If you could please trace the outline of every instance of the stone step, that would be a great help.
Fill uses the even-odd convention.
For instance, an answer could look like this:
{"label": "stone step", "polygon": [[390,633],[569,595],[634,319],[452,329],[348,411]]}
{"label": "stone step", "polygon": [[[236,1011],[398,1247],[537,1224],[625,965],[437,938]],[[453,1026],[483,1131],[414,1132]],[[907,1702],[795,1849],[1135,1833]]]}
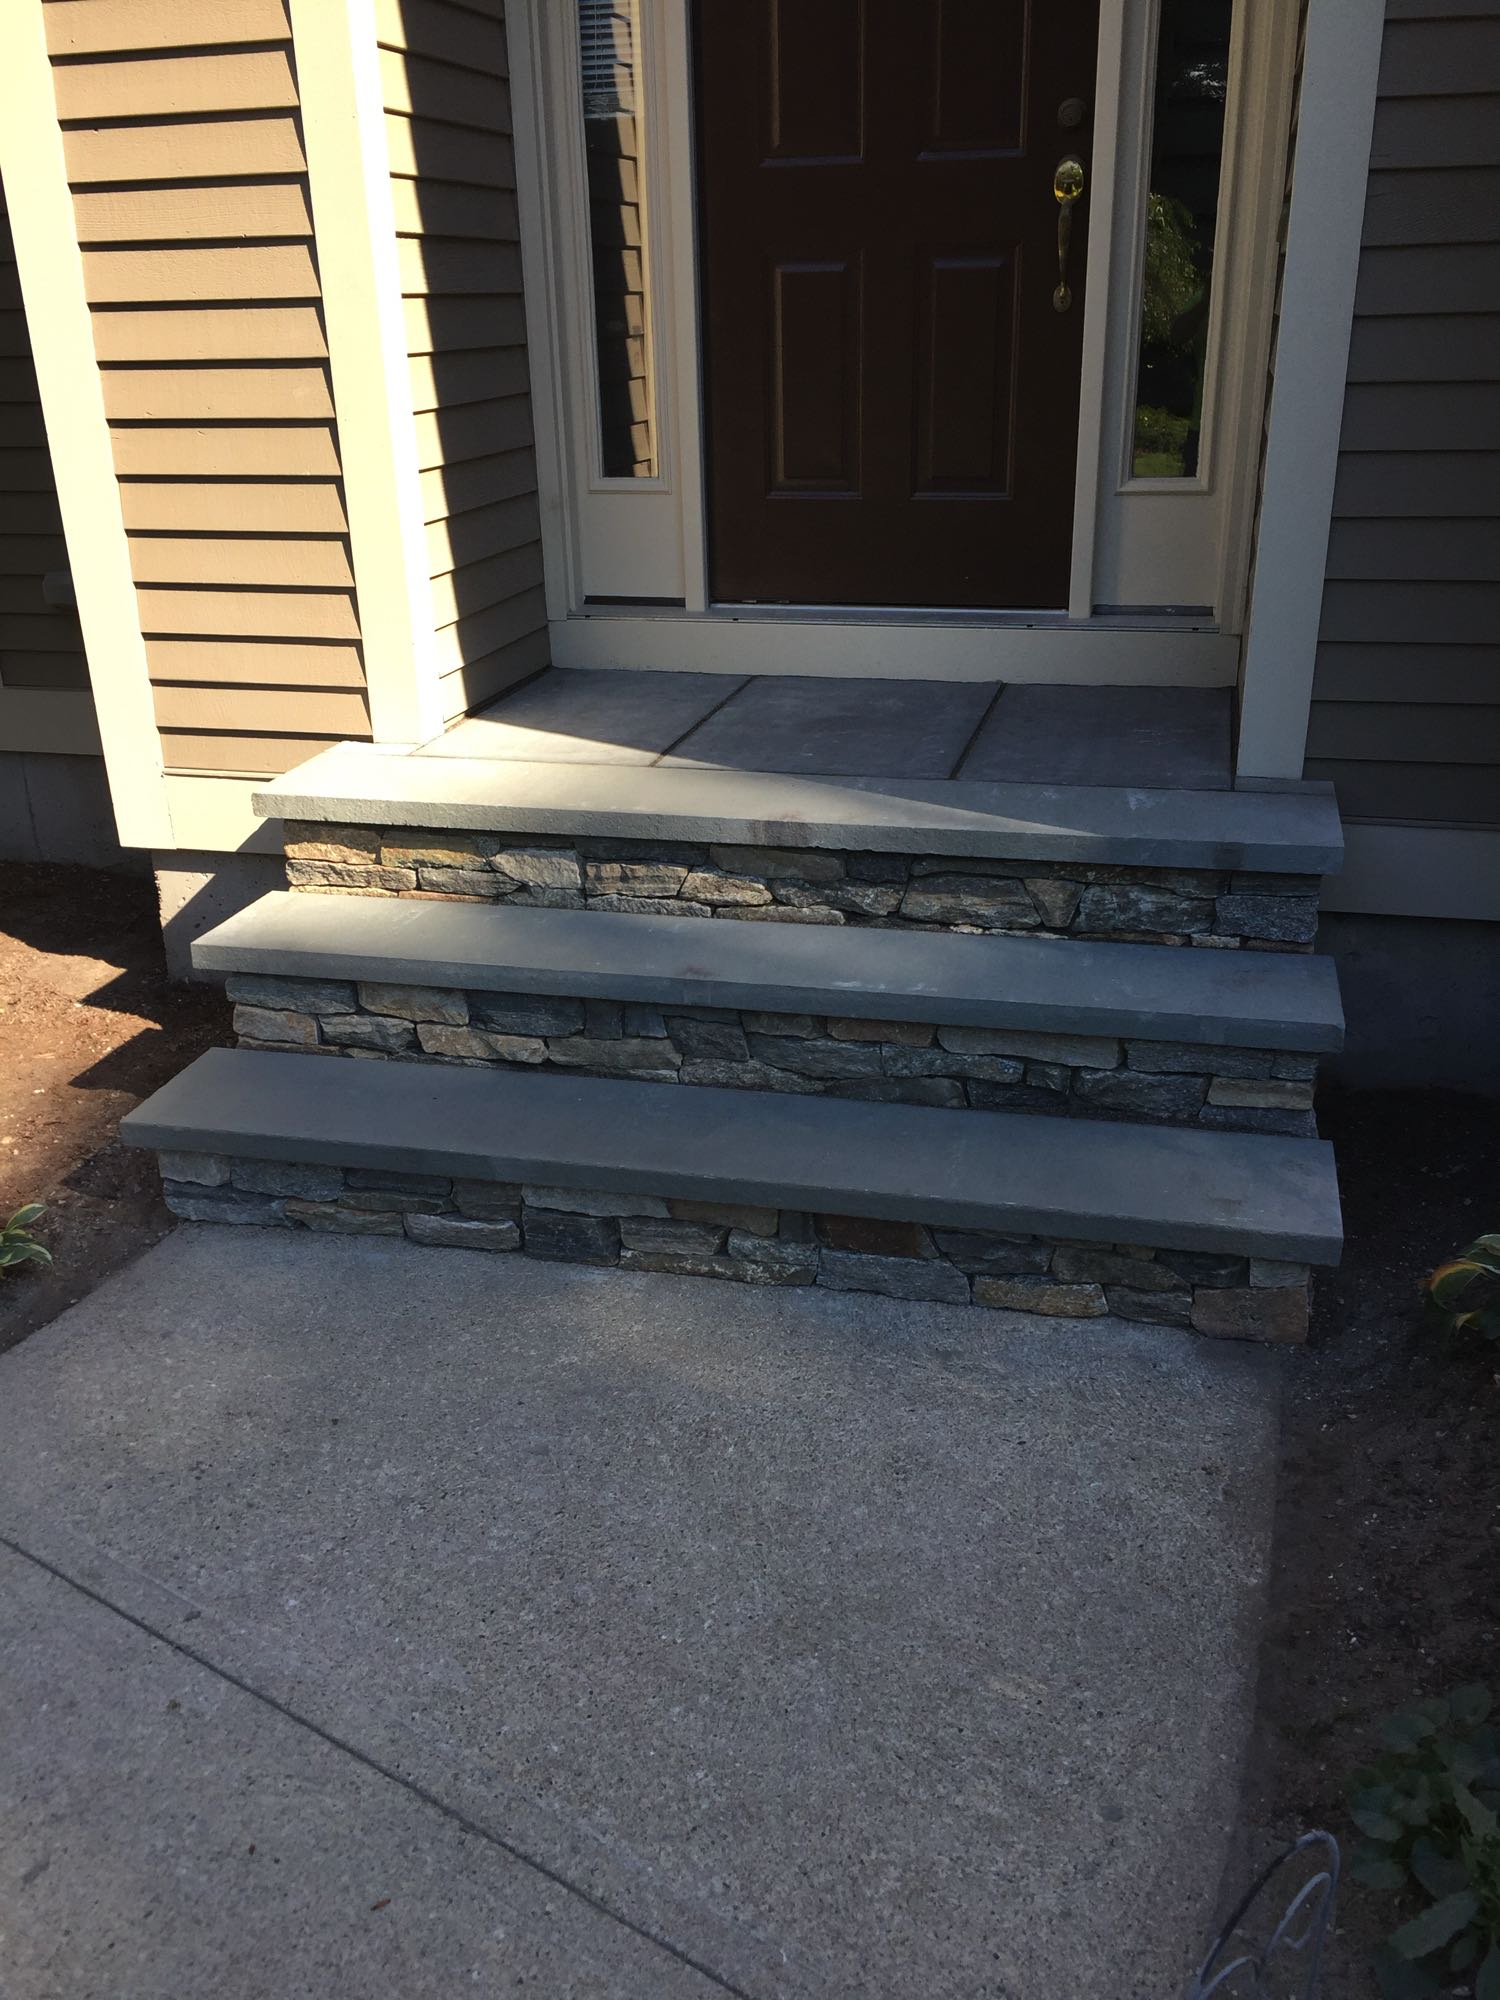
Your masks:
{"label": "stone step", "polygon": [[674,1081],[966,1108],[1033,1110],[1086,1117],[1137,1118],[1311,1136],[1316,1056],[1341,1044],[1342,1017],[1332,961],[1307,956],[887,930],[748,925],[467,903],[277,892],[232,917],[194,945],[195,965],[225,975],[242,1046],[552,1067]]}
{"label": "stone step", "polygon": [[253,795],[258,813],[291,822],[721,843],[829,850],[1321,876],[1341,866],[1342,836],[1332,789],[1314,785],[1292,792],[1202,791],[953,780],[825,779],[746,772],[414,756],[372,745],[342,744],[323,752]]}
{"label": "stone step", "polygon": [[1143,1127],[1095,1126],[985,1112],[958,1121],[926,1109],[501,1072],[463,1074],[429,1065],[314,1064],[293,1056],[211,1050],[124,1119],[122,1137],[163,1153],[169,1201],[186,1218],[409,1235],[418,1240],[766,1282],[811,1283],[1052,1313],[1115,1313],[1217,1333],[1300,1339],[1306,1324],[1307,1266],[1336,1262],[1342,1241],[1331,1149],[1317,1141]]}

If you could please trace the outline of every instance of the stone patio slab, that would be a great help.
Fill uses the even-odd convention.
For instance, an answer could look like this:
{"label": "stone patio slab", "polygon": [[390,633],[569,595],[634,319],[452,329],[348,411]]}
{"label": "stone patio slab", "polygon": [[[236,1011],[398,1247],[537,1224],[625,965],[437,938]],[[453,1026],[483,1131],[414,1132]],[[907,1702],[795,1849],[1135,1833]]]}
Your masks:
{"label": "stone patio slab", "polygon": [[1023,684],[1007,686],[987,717],[957,774],[964,779],[1097,786],[1134,786],[1212,790],[1230,788],[1231,693],[1228,689]]}
{"label": "stone patio slab", "polygon": [[492,708],[421,747],[417,754],[425,757],[533,760],[546,763],[648,765],[744,684],[743,679],[724,675],[603,669],[551,669],[502,698]]}
{"label": "stone patio slab", "polygon": [[[727,1991],[811,2000],[1064,1996],[1098,2000],[1178,1993],[1211,1925],[1245,1740],[1271,1503],[1275,1368],[1263,1355],[1105,1322],[1024,1331],[1008,1317],[844,1295],[748,1292],[404,1246],[186,1228],[0,1362],[0,1535],[95,1595],[89,1611],[12,1566],[1,1639],[13,1694],[1,1762],[7,1796],[36,1795],[5,1835],[8,1932],[29,1954],[15,2000],[93,1989],[70,1970],[109,1962],[111,1995],[447,1991],[522,1990],[632,1996]],[[492,1858],[496,1842],[551,1878],[538,1898]]]}
{"label": "stone patio slab", "polygon": [[994,684],[761,675],[749,681],[727,702],[691,731],[663,763],[666,768],[713,769],[897,779],[948,778],[995,694]]}

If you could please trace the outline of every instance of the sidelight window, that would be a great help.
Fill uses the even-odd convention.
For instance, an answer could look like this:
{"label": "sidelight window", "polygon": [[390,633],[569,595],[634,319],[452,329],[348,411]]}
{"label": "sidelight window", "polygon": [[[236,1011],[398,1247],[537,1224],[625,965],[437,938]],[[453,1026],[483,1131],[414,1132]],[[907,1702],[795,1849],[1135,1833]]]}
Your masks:
{"label": "sidelight window", "polygon": [[1131,454],[1131,476],[1137,479],[1194,478],[1198,473],[1209,343],[1211,298],[1222,179],[1232,0],[1162,0],[1157,49]]}
{"label": "sidelight window", "polygon": [[644,181],[642,75],[638,0],[578,0],[579,40],[594,335],[594,365],[599,427],[599,472],[606,478],[655,478],[659,469],[654,415]]}

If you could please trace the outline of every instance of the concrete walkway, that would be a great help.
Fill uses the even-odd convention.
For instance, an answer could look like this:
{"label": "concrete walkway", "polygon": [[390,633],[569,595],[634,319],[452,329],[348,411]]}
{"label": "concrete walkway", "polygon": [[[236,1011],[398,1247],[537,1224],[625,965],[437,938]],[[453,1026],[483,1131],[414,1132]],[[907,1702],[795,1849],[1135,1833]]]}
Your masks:
{"label": "concrete walkway", "polygon": [[1214,1912],[1234,1808],[1271,1507],[1274,1363],[1261,1353],[1101,1322],[1037,1332],[977,1311],[582,1270],[390,1242],[185,1228],[0,1363],[0,1992],[9,2000],[276,2000],[528,1993],[658,2000],[729,1993],[815,2000],[1114,2000],[1178,1995]]}

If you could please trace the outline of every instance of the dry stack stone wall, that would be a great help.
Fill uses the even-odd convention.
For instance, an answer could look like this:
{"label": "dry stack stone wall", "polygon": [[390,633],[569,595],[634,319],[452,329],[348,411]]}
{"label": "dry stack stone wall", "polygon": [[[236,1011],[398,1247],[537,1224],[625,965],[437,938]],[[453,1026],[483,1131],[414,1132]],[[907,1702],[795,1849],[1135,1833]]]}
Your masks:
{"label": "dry stack stone wall", "polygon": [[518,1068],[927,1105],[1137,1120],[1312,1136],[1316,1056],[1264,1050],[910,1022],[675,1006],[435,987],[235,974],[226,981],[241,1047]]}
{"label": "dry stack stone wall", "polygon": [[1211,1253],[1092,1243],[745,1205],[471,1180],[357,1168],[165,1153],[159,1156],[169,1208],[183,1219],[409,1238],[424,1245],[524,1253],[544,1259],[773,1285],[812,1286],[1069,1318],[1116,1317],[1225,1337],[1300,1342],[1307,1335],[1308,1266]]}
{"label": "dry stack stone wall", "polygon": [[1318,882],[1311,877],[1239,872],[646,841],[609,837],[569,838],[290,823],[286,830],[288,884],[296,890],[470,900],[645,914],[1072,937],[1252,950],[1311,951],[1317,924]]}

